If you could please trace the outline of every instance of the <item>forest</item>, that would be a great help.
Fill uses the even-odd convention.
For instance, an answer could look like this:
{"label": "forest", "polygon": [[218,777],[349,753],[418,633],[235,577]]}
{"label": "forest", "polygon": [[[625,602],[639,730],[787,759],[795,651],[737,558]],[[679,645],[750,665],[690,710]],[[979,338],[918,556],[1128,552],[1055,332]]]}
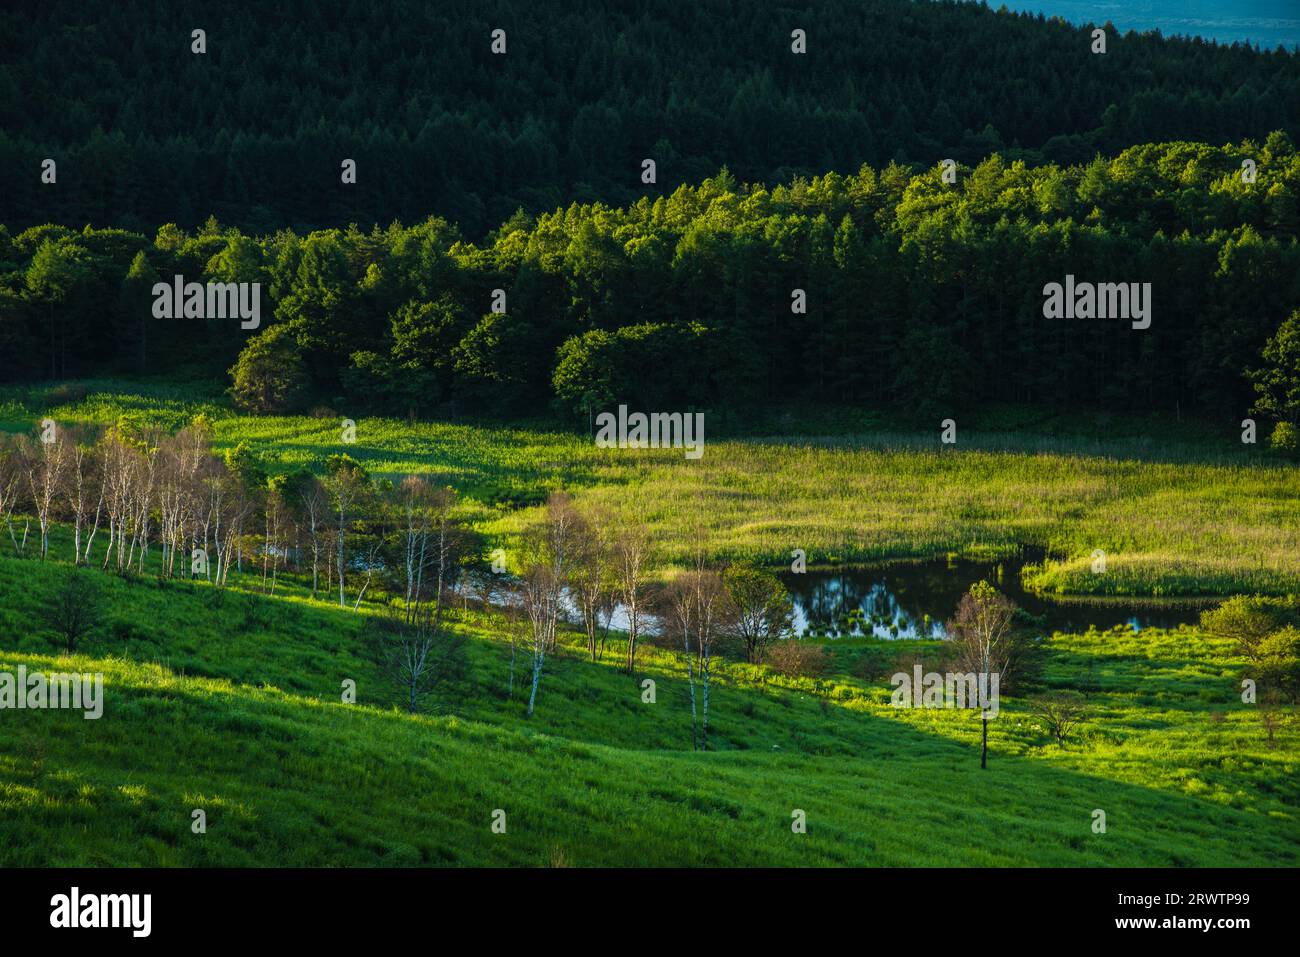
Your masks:
{"label": "forest", "polygon": [[[637,407],[732,409],[800,401],[881,408],[904,419],[930,419],[968,403],[1147,410],[1218,418],[1231,430],[1254,408],[1293,433],[1300,415],[1297,375],[1300,246],[1296,243],[1300,156],[1285,131],[1223,147],[1187,142],[1142,145],[1080,164],[1032,166],[994,154],[976,164],[913,170],[898,163],[771,186],[740,182],[730,170],[625,207],[577,203],[535,216],[519,210],[478,243],[440,216],[416,223],[251,235],[211,218],[194,232],[169,222],[151,235],[122,228],[0,227],[0,332],[10,381],[121,373],[222,379],[242,408],[261,413],[305,412],[322,405],[390,415],[507,415],[548,409],[575,422],[622,401]],[[1075,274],[1082,280],[1150,284],[1148,329],[1117,320],[1044,317],[1045,288]],[[231,319],[155,318],[154,285],[194,281],[260,284],[261,327]]]}
{"label": "forest", "polygon": [[[116,226],[147,233],[168,222],[195,229],[209,217],[257,234],[444,216],[476,241],[521,207],[533,215],[573,202],[629,206],[647,192],[638,175],[644,157],[658,163],[653,197],[712,176],[725,164],[741,182],[778,183],[895,162],[928,167],[946,157],[972,165],[995,152],[1030,165],[1079,163],[1141,143],[1188,139],[1220,144],[1279,130],[1300,134],[1300,60],[1288,53],[1110,30],[1106,55],[1094,55],[1088,28],[965,2],[911,3],[894,0],[829,0],[771,5],[761,0],[607,4],[599,0],[373,3],[366,0],[201,3],[137,0],[98,5],[52,0],[0,19],[0,169],[11,171],[0,199],[0,220],[17,230],[39,224]],[[58,161],[57,189],[41,183],[38,169],[46,157]],[[356,185],[340,183],[340,162],[357,162]],[[806,54],[792,53],[791,33],[806,33]],[[495,29],[505,30],[505,53],[491,52]],[[204,53],[193,53],[194,30],[204,30]]]}

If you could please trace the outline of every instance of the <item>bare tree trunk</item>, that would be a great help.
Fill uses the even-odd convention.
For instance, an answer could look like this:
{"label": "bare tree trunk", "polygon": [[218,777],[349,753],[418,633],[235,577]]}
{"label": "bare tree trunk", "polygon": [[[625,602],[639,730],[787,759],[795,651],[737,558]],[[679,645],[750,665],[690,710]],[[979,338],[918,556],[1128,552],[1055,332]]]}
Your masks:
{"label": "bare tree trunk", "polygon": [[337,560],[339,579],[339,604],[341,608],[346,608],[345,595],[345,577],[344,566],[345,536],[344,532],[345,524],[345,510],[340,504]]}
{"label": "bare tree trunk", "polygon": [[534,654],[531,688],[526,717],[531,718],[533,714],[536,695],[540,679],[544,657],[544,651]]}
{"label": "bare tree trunk", "polygon": [[701,749],[707,751],[708,745],[709,685],[710,672],[709,665],[709,660],[707,656],[702,659],[701,674],[703,686],[702,704]]}
{"label": "bare tree trunk", "polygon": [[697,730],[697,718],[696,697],[695,680],[691,658],[688,645],[687,650],[687,655],[686,660],[688,675],[690,695],[692,724],[692,744],[693,750],[698,750],[699,746]]}

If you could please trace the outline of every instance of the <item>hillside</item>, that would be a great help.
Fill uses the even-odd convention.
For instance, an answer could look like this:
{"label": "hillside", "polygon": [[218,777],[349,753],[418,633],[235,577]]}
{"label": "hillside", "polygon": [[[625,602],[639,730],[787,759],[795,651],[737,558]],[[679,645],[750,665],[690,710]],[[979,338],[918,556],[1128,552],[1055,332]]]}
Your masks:
{"label": "hillside", "polygon": [[[590,0],[429,4],[413,0],[383,4],[345,0],[201,4],[131,0],[90,8],[73,0],[53,0],[0,15],[0,167],[16,171],[0,200],[0,221],[19,228],[49,222],[151,230],[168,221],[193,229],[210,216],[258,233],[446,216],[477,239],[522,207],[533,214],[575,201],[624,204],[701,180],[727,164],[742,181],[788,182],[791,178],[899,161],[928,167],[946,155],[968,164],[1001,149],[1029,162],[1076,163],[1141,142],[1196,138],[1216,142],[1261,139],[1274,129],[1300,136],[1300,59],[1277,52],[1111,31],[1105,56],[1093,55],[1089,29],[964,2],[828,0],[772,6],[761,0],[654,1],[629,7]],[[40,162],[59,159],[58,189],[39,183]],[[638,179],[646,156],[658,161],[658,185],[646,189]],[[357,161],[357,185],[339,185],[343,158]],[[795,29],[806,31],[806,54],[791,52]],[[193,30],[205,30],[205,53],[191,53]],[[492,53],[494,29],[505,30],[506,53]]]}
{"label": "hillside", "polygon": [[[967,711],[892,708],[890,674],[944,662],[942,642],[853,638],[799,643],[825,648],[825,671],[790,673],[724,656],[714,666],[708,752],[694,751],[684,663],[677,652],[643,641],[634,675],[622,671],[624,637],[615,631],[600,662],[587,661],[583,637],[566,630],[545,663],[535,715],[526,718],[527,652],[513,656],[502,607],[483,609],[463,591],[453,604],[451,626],[466,637],[466,669],[435,690],[418,714],[405,714],[400,687],[383,668],[370,626],[392,596],[376,591],[358,608],[310,597],[310,572],[285,568],[269,595],[253,559],[224,586],[163,575],[157,548],[135,571],[101,572],[104,537],[92,548],[87,576],[103,598],[94,633],[71,656],[55,655],[47,614],[70,571],[71,529],[55,524],[48,559],[18,558],[0,537],[0,670],[103,672],[107,683],[103,718],[87,722],[78,711],[0,711],[0,865],[936,865],[1296,866],[1300,782],[1296,728],[1283,722],[1271,745],[1258,709],[1239,701],[1244,662],[1230,641],[1190,627],[1092,630],[1048,635],[1039,691],[1081,694],[1088,713],[1063,747],[1047,735],[1026,692],[1005,695],[990,728],[990,769],[979,770],[979,724]],[[511,543],[536,512],[534,495],[563,485],[584,505],[603,499],[623,510],[651,501],[648,519],[668,558],[678,557],[694,512],[711,516],[716,552],[780,553],[768,509],[816,543],[816,496],[795,494],[797,475],[839,475],[859,511],[836,519],[877,556],[998,542],[1035,526],[1081,544],[1102,528],[1123,528],[1129,546],[1114,555],[1120,581],[1145,568],[1145,588],[1193,587],[1192,546],[1211,535],[1212,501],[1234,487],[1238,528],[1214,565],[1224,590],[1242,590],[1272,561],[1279,590],[1293,586],[1296,515],[1275,467],[1215,464],[1216,453],[1183,447],[1175,473],[1154,449],[1090,456],[975,448],[939,455],[886,435],[826,438],[783,453],[777,440],[731,439],[700,462],[710,469],[692,478],[662,451],[642,450],[624,464],[572,437],[518,428],[361,420],[358,444],[346,446],[381,477],[420,472],[460,488],[467,518],[492,542]],[[251,448],[273,473],[318,461],[338,444],[333,421],[242,416],[185,388],[99,385],[5,396],[0,425],[20,429],[39,409],[69,423],[183,426],[200,412],[212,417],[220,449]],[[889,488],[916,490],[928,474],[930,519],[910,525],[878,507]],[[1090,481],[1128,492],[1096,499],[1096,518],[1070,504]],[[1025,474],[1069,493],[1027,502],[1016,484]],[[1036,520],[1016,527],[993,503],[1010,500]],[[928,537],[960,518],[962,543]],[[207,812],[207,833],[190,832],[193,809]],[[807,834],[791,832],[792,811],[807,813]],[[490,830],[496,808],[507,812],[506,834]],[[1141,489],[1149,504],[1114,512]],[[1108,817],[1104,835],[1091,830],[1096,809]],[[344,703],[340,688],[355,681],[356,703]],[[644,700],[646,678],[655,681],[655,702]]]}
{"label": "hillside", "polygon": [[[553,660],[535,719],[525,722],[520,698],[505,698],[507,647],[479,632],[474,640],[474,679],[440,702],[444,717],[410,716],[383,706],[385,693],[355,636],[355,615],[287,599],[257,598],[251,625],[237,593],[215,606],[210,586],[115,580],[107,633],[73,659],[49,656],[32,618],[63,568],[0,558],[0,669],[103,671],[107,684],[105,717],[89,723],[76,712],[41,712],[0,726],[0,864],[14,865],[747,865],[959,865],[1296,866],[1296,751],[1266,749],[1255,714],[1230,706],[1232,662],[1215,643],[1197,634],[1056,636],[1050,680],[1060,687],[1099,681],[1095,712],[1074,746],[1058,750],[1012,702],[994,724],[990,772],[979,772],[976,723],[953,712],[900,712],[888,706],[888,684],[848,678],[786,679],[738,666],[725,672],[716,699],[719,751],[691,753],[681,670],[665,652],[650,656],[635,682],[610,664],[583,663],[576,648]],[[357,676],[358,705],[338,703],[339,676]],[[642,704],[638,682],[649,675],[659,684],[656,704]],[[189,832],[193,808],[207,810],[207,833]],[[808,834],[791,834],[790,814],[807,811]],[[507,834],[491,833],[491,813],[507,810]],[[1096,807],[1107,812],[1107,834],[1089,830]]]}

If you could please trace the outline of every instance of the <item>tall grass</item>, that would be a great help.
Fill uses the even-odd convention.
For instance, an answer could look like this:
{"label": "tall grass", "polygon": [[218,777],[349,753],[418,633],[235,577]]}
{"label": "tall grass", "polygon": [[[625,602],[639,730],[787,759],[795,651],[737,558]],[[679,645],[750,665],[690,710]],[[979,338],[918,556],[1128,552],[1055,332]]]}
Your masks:
{"label": "tall grass", "polygon": [[[1125,437],[1115,443],[1006,433],[963,433],[958,447],[940,447],[936,436],[884,433],[814,437],[709,441],[702,459],[690,462],[673,449],[600,449],[582,435],[534,429],[380,419],[358,419],[355,445],[343,445],[339,418],[238,416],[210,399],[169,388],[145,395],[93,390],[82,400],[30,413],[103,424],[124,416],[178,427],[200,411],[215,419],[218,444],[250,443],[275,471],[319,467],[327,455],[345,450],[377,474],[425,473],[456,486],[473,500],[482,529],[506,542],[532,517],[530,511],[497,504],[539,501],[549,490],[567,488],[580,498],[645,516],[669,560],[683,559],[689,526],[700,523],[708,530],[715,556],[787,565],[794,549],[803,549],[810,563],[839,563],[952,554],[975,558],[1006,556],[1025,544],[1044,548],[1055,559],[1032,571],[1027,583],[1044,591],[1066,594],[1170,596],[1240,592],[1300,593],[1300,470],[1244,450],[1238,455],[1213,444],[1200,459],[1184,440],[1166,447],[1149,438]],[[1106,573],[1091,572],[1096,550],[1106,553]]]}

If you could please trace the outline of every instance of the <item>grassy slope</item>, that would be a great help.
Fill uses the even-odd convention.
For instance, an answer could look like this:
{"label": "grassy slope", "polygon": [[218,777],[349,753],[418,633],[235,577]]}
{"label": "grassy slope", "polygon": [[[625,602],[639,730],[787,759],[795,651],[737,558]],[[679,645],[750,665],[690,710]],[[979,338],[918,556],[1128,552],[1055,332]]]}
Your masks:
{"label": "grassy slope", "polygon": [[[888,683],[849,678],[864,654],[886,662],[905,645],[838,644],[836,677],[788,680],[738,663],[721,667],[712,702],[715,753],[692,754],[686,687],[672,655],[646,648],[636,680],[618,671],[619,647],[593,666],[572,646],[549,661],[534,720],[523,719],[521,662],[514,697],[507,697],[509,650],[486,620],[468,615],[474,676],[438,696],[438,718],[402,715],[363,637],[362,617],[306,598],[291,582],[273,599],[185,584],[102,576],[111,612],[75,667],[108,674],[109,710],[98,723],[62,712],[0,712],[0,863],[327,864],[413,863],[574,864],[1300,864],[1300,782],[1294,729],[1269,750],[1255,714],[1236,698],[1240,663],[1219,643],[1189,630],[1055,636],[1048,683],[1086,690],[1096,713],[1066,750],[1051,745],[1012,699],[992,727],[992,768],[978,771],[977,726],[968,714],[890,709]],[[1211,568],[1228,586],[1293,587],[1298,518],[1291,473],[1273,466],[1059,454],[1049,440],[1020,452],[908,450],[916,439],[867,437],[830,443],[712,442],[702,463],[663,452],[600,452],[581,439],[535,431],[361,420],[352,453],[380,472],[432,471],[463,488],[484,528],[508,537],[522,515],[482,504],[493,491],[567,486],[588,497],[643,504],[667,544],[691,510],[706,508],[723,552],[779,556],[795,544],[823,557],[996,551],[1028,539],[1084,555],[1096,540],[1111,548],[1111,578],[1176,591]],[[217,419],[219,444],[247,439],[280,468],[312,463],[341,448],[332,420],[236,417],[179,389],[96,397],[55,411],[59,420],[108,421],[122,414],[179,426],[202,408]],[[35,620],[64,567],[0,557],[0,668],[64,669]],[[0,428],[24,428],[37,403],[0,402]],[[337,704],[342,678],[357,680],[360,705]],[[487,825],[496,807],[509,813],[508,835],[493,835]],[[639,680],[648,675],[658,682],[657,704],[641,703]],[[190,834],[190,809],[208,810],[208,834]],[[790,833],[791,809],[808,811],[808,834]],[[1092,809],[1107,811],[1108,833],[1091,833]],[[55,530],[54,556],[70,551],[65,529]]]}
{"label": "grassy slope", "polygon": [[[567,488],[585,498],[646,513],[671,559],[689,522],[697,518],[709,529],[719,557],[746,556],[784,565],[792,549],[803,548],[812,564],[957,554],[973,557],[1007,554],[1023,543],[1041,545],[1065,559],[1031,572],[1029,583],[1046,591],[1081,594],[1160,595],[1226,594],[1239,591],[1300,594],[1300,472],[1237,445],[1196,447],[1124,437],[1108,443],[1019,434],[965,433],[958,448],[939,449],[936,435],[851,434],[832,437],[709,442],[703,459],[687,462],[679,450],[602,450],[581,436],[535,430],[358,419],[356,445],[342,445],[338,420],[239,416],[180,387],[137,387],[130,393],[103,382],[86,400],[52,408],[43,396],[10,389],[0,407],[0,428],[21,429],[48,412],[61,421],[111,422],[120,416],[178,427],[203,410],[215,419],[219,445],[249,441],[273,468],[318,467],[327,455],[345,450],[379,474],[419,472],[435,475],[483,503],[495,493]],[[529,514],[481,507],[477,515],[485,530],[508,539]],[[1093,550],[1107,553],[1107,573],[1091,573]]]}
{"label": "grassy slope", "polygon": [[[105,629],[74,661],[51,657],[45,634],[31,623],[66,567],[0,558],[0,669],[104,671],[108,685],[106,715],[96,722],[69,712],[0,712],[0,864],[547,864],[873,864],[1290,865],[1300,864],[1300,783],[1294,730],[1268,750],[1255,717],[1234,698],[1235,663],[1219,644],[1190,632],[1056,636],[1048,681],[1089,689],[1097,715],[1065,751],[1050,745],[1012,700],[993,724],[991,770],[979,772],[975,722],[961,713],[892,710],[885,681],[783,679],[741,664],[723,667],[713,699],[717,753],[691,753],[685,686],[671,654],[647,648],[636,681],[617,670],[618,648],[595,666],[571,646],[549,664],[533,721],[523,719],[521,694],[506,698],[508,647],[469,615],[474,676],[439,697],[440,717],[413,717],[398,712],[361,636],[360,616],[301,598],[225,595],[217,606],[209,587],[103,576],[110,608]],[[357,680],[359,705],[336,704],[342,676]],[[492,835],[488,822],[495,807],[508,811],[508,834]],[[808,834],[793,835],[788,824],[794,807],[808,812]],[[641,703],[639,680],[648,675],[658,683],[656,704]],[[208,834],[190,833],[190,810],[207,809]],[[1108,833],[1090,832],[1093,808],[1107,811]],[[836,650],[848,667],[861,646]]]}

